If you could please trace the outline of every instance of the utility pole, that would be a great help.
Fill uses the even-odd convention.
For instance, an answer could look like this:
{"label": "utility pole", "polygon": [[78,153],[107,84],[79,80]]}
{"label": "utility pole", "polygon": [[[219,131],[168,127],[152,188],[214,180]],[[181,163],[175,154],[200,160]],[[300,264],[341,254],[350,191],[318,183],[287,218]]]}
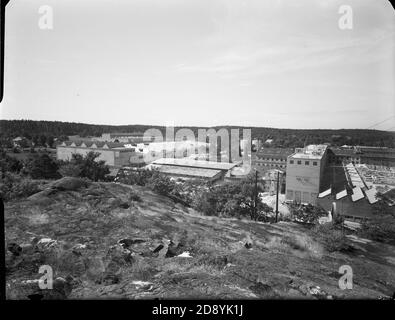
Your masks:
{"label": "utility pole", "polygon": [[278,222],[278,209],[279,193],[279,171],[277,171],[277,180],[276,197],[276,212],[275,210],[276,215],[275,222]]}
{"label": "utility pole", "polygon": [[258,172],[256,169],[255,174],[255,188],[254,205],[254,218],[256,221],[257,217],[257,199],[258,195],[257,184],[258,176]]}

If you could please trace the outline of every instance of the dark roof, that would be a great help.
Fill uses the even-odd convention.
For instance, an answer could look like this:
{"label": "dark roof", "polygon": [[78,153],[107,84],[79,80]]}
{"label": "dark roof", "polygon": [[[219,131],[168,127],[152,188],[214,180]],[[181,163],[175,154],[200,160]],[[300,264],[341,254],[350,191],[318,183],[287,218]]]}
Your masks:
{"label": "dark roof", "polygon": [[294,153],[294,149],[288,148],[262,148],[257,151],[257,156],[269,155],[272,156],[284,156],[286,157]]}
{"label": "dark roof", "polygon": [[120,148],[124,147],[124,144],[123,143],[109,142],[104,143],[107,144],[108,147],[111,148],[118,148],[122,147]]}
{"label": "dark roof", "polygon": [[356,155],[356,153],[354,149],[350,149],[334,148],[330,148],[331,151],[337,156],[351,156]]}

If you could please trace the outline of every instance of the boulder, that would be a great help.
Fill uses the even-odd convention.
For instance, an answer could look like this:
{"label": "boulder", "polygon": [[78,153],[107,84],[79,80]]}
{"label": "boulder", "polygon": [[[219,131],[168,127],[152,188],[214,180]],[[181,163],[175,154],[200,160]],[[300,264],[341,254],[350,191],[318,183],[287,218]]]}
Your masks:
{"label": "boulder", "polygon": [[9,243],[7,247],[8,251],[9,251],[15,256],[19,256],[22,252],[22,247],[17,244],[12,242],[13,243]]}
{"label": "boulder", "polygon": [[142,243],[147,241],[143,239],[133,239],[125,238],[118,241],[118,243],[124,248],[128,248],[136,244]]}
{"label": "boulder", "polygon": [[260,281],[255,284],[249,287],[250,291],[251,290],[262,298],[274,298],[278,296],[278,295],[274,289],[269,285],[261,282]]}
{"label": "boulder", "polygon": [[51,187],[58,190],[63,191],[75,191],[89,186],[89,183],[85,180],[79,178],[73,177],[64,177],[60,179],[51,184]]}

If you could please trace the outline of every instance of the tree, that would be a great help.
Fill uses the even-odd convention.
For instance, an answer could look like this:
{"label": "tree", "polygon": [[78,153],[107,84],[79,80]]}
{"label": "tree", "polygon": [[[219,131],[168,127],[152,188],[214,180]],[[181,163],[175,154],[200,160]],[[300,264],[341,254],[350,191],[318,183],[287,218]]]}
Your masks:
{"label": "tree", "polygon": [[18,173],[23,168],[23,164],[20,161],[13,157],[8,156],[5,152],[2,152],[0,155],[0,170],[3,172],[14,172]]}
{"label": "tree", "polygon": [[60,177],[58,170],[59,168],[57,162],[55,161],[46,154],[42,154],[27,163],[26,169],[26,173],[30,175],[34,179],[56,179]]}
{"label": "tree", "polygon": [[49,147],[52,148],[54,143],[54,137],[52,136],[47,136],[46,138],[46,142]]}
{"label": "tree", "polygon": [[242,217],[249,216],[251,220],[265,220],[266,214],[273,211],[268,205],[264,203],[257,197],[256,206],[255,203],[255,196],[264,189],[260,183],[257,184],[257,189],[255,189],[255,176],[251,175],[244,180],[236,182],[224,183],[220,185],[210,187],[208,190],[202,192],[194,198],[193,204],[196,209],[207,215],[238,217]]}
{"label": "tree", "polygon": [[170,195],[179,196],[179,194],[176,189],[176,185],[174,181],[172,181],[169,177],[165,176],[156,171],[150,179],[148,185],[153,191],[157,193],[165,196]]}
{"label": "tree", "polygon": [[91,180],[95,181],[104,180],[106,175],[110,173],[109,166],[105,164],[105,161],[101,160],[98,161],[97,159],[101,154],[96,152],[91,151],[84,157],[79,154],[73,154],[72,160],[65,162],[61,162],[59,171],[62,175],[67,176],[76,176],[85,177]]}
{"label": "tree", "polygon": [[32,138],[32,142],[34,146],[37,146],[39,143],[39,136],[38,135],[34,135]]}
{"label": "tree", "polygon": [[59,171],[60,174],[64,177],[79,177],[81,174],[82,169],[81,168],[78,164],[72,163],[67,163],[60,166]]}
{"label": "tree", "polygon": [[41,146],[45,146],[47,139],[48,138],[44,135],[40,135],[39,139],[39,143]]}

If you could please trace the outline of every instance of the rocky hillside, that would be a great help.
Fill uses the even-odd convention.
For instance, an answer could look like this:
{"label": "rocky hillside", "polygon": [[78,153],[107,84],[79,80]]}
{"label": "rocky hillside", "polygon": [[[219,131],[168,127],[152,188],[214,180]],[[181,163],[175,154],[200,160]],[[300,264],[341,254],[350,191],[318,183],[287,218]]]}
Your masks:
{"label": "rocky hillside", "polygon": [[[235,299],[266,298],[323,298],[327,299],[362,298],[376,298],[392,296],[395,289],[395,248],[387,245],[363,242],[356,238],[350,239],[350,248],[345,252],[329,252],[307,227],[292,223],[267,224],[241,220],[207,217],[144,188],[110,183],[93,183],[71,178],[64,178],[58,181],[47,184],[42,191],[22,200],[7,202],[5,210],[7,251],[7,295],[9,299],[49,299],[124,298],[128,299],[151,298],[231,298]],[[37,281],[42,275],[38,273],[40,265],[50,265],[53,269],[55,282],[52,290],[40,290]],[[341,265],[351,265],[354,275],[353,290],[339,290],[338,281],[341,276],[338,272]]]}

